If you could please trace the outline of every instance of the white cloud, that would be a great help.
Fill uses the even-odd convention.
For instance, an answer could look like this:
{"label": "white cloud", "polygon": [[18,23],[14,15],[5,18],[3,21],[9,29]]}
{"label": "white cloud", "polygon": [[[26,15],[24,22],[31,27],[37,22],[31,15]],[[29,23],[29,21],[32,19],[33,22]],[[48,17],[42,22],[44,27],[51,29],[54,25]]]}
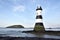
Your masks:
{"label": "white cloud", "polygon": [[14,6],[13,9],[14,12],[21,11],[19,12],[24,12],[25,8],[25,6],[21,5],[17,5],[19,6]]}

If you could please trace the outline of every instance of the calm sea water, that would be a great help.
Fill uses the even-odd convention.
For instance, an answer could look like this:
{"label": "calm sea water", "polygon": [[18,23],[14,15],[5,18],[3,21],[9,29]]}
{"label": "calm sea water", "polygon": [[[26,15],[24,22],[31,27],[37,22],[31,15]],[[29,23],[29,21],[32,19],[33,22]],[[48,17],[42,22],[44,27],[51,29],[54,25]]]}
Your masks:
{"label": "calm sea water", "polygon": [[60,28],[53,28],[51,29],[44,29],[47,31],[60,31]]}
{"label": "calm sea water", "polygon": [[25,31],[34,30],[31,28],[32,29],[28,28],[30,29],[26,28],[0,28],[0,36],[7,37],[5,36],[16,37],[40,37],[49,38],[53,38],[60,39],[60,36],[56,35],[53,35],[43,34],[39,35],[41,34],[38,35],[29,33],[22,33],[22,31]]}

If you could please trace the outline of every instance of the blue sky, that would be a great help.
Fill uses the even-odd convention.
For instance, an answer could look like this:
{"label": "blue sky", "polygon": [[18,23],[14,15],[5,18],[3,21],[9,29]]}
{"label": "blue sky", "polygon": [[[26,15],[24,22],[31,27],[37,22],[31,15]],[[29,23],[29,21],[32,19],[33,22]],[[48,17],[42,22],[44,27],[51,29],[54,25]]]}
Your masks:
{"label": "blue sky", "polygon": [[42,13],[43,19],[43,21],[45,28],[48,27],[60,27],[60,0],[0,0],[0,27],[5,27],[11,25],[16,25],[17,24],[18,25],[19,24],[24,26],[28,28],[34,27],[35,23],[35,22],[36,18],[35,20],[36,13],[36,9],[38,5],[41,5],[43,9]]}

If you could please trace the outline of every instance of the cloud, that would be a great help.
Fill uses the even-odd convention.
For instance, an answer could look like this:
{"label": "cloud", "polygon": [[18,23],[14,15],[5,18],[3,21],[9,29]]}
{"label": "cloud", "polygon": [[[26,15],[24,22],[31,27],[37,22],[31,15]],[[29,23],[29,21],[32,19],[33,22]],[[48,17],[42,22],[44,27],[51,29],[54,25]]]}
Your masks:
{"label": "cloud", "polygon": [[14,6],[13,9],[14,12],[21,11],[19,12],[24,12],[25,10],[25,6],[21,5],[17,5],[19,6]]}

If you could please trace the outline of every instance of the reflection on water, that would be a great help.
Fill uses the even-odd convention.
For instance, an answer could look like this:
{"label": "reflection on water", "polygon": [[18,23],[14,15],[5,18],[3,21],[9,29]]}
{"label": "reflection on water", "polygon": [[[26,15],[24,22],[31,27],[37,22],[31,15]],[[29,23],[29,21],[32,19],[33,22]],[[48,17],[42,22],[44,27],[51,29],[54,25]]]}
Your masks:
{"label": "reflection on water", "polygon": [[26,33],[22,33],[22,31],[27,31],[32,30],[34,29],[30,29],[22,28],[24,29],[18,28],[0,28],[0,36],[7,37],[5,36],[16,37],[38,37],[49,38],[53,38],[60,39],[60,36],[54,35],[43,34],[39,34],[37,35],[38,34]]}

